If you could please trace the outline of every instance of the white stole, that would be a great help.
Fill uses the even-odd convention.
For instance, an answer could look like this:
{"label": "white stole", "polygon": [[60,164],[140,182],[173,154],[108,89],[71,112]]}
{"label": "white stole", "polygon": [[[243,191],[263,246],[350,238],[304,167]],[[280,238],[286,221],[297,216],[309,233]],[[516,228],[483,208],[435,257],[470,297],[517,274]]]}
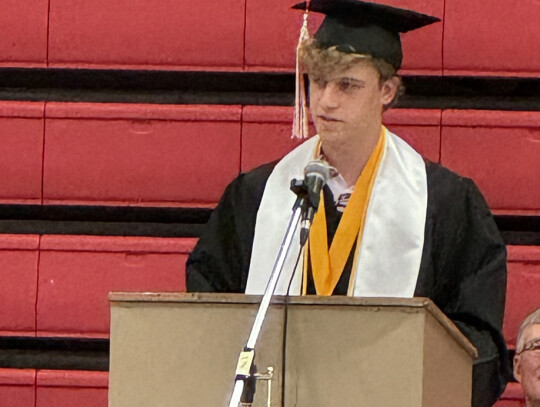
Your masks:
{"label": "white stole", "polygon": [[[416,286],[422,253],[427,206],[427,180],[424,160],[414,149],[397,136],[386,130],[386,146],[376,176],[367,210],[366,218],[357,261],[354,286],[353,295],[360,297],[412,297]],[[263,294],[287,228],[296,196],[289,188],[291,179],[303,179],[303,169],[314,157],[319,138],[314,136],[292,151],[277,164],[267,181],[257,216],[246,294]],[[300,295],[302,281],[302,259],[293,277],[293,269],[298,254],[299,240],[299,230],[297,230],[275,292],[284,296],[291,281],[289,295]]]}

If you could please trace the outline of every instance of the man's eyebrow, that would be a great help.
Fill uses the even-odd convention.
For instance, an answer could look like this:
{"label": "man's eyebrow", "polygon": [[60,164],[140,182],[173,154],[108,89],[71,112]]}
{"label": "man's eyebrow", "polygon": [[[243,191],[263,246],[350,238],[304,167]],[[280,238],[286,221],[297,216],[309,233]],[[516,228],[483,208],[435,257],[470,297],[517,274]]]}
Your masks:
{"label": "man's eyebrow", "polygon": [[344,80],[354,82],[361,84],[365,84],[366,82],[364,80],[355,78],[353,77],[349,77],[346,76],[342,77],[336,78],[341,81],[343,81]]}

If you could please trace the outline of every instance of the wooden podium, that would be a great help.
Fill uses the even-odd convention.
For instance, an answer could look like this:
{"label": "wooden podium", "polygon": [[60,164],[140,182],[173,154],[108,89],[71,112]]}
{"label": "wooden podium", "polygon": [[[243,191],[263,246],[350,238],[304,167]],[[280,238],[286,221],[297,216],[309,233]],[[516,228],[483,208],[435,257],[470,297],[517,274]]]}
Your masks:
{"label": "wooden podium", "polygon": [[[274,370],[271,389],[271,407],[336,407],[340,406],[385,407],[459,407],[470,406],[471,395],[472,365],[476,350],[432,302],[425,298],[395,299],[308,296],[284,298],[276,297],[269,310],[256,350],[255,364],[262,374],[271,366]],[[256,314],[260,297],[235,294],[111,293],[111,349],[109,395],[109,407],[227,407],[231,396],[238,357],[246,341]],[[267,407],[267,383],[258,381],[254,407]]]}

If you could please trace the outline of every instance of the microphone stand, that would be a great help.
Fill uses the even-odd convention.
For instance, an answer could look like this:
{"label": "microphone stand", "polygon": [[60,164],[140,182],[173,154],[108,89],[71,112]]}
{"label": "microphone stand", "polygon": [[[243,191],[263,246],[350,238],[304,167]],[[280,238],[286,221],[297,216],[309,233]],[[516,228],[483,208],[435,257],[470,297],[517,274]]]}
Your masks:
{"label": "microphone stand", "polygon": [[[311,194],[308,193],[308,189],[304,181],[293,179],[291,182],[291,190],[297,194],[297,199],[293,207],[293,211],[283,240],[271,274],[263,296],[247,342],[239,357],[236,372],[234,389],[230,400],[229,407],[238,407],[242,398],[251,404],[255,391],[254,364],[255,346],[265,318],[272,297],[275,291],[280,276],[296,230],[302,218],[306,219],[306,213],[309,207],[313,203]],[[316,201],[315,212],[318,206],[318,197],[316,197]],[[302,242],[300,248],[301,249],[305,242]]]}

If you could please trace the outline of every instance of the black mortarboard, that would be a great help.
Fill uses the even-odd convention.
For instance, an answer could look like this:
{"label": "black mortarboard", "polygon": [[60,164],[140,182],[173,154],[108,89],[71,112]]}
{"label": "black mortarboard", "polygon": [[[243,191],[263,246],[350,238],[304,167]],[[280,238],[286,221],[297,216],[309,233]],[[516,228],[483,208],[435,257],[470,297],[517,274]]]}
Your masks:
{"label": "black mortarboard", "polygon": [[[340,52],[364,54],[385,60],[397,69],[401,68],[402,56],[400,34],[440,21],[440,19],[413,11],[384,5],[355,0],[312,0],[309,4],[309,11],[324,13],[326,16],[320,27],[314,36],[315,44],[321,48],[327,48],[335,46]],[[296,4],[293,8],[306,10],[306,2]]]}

